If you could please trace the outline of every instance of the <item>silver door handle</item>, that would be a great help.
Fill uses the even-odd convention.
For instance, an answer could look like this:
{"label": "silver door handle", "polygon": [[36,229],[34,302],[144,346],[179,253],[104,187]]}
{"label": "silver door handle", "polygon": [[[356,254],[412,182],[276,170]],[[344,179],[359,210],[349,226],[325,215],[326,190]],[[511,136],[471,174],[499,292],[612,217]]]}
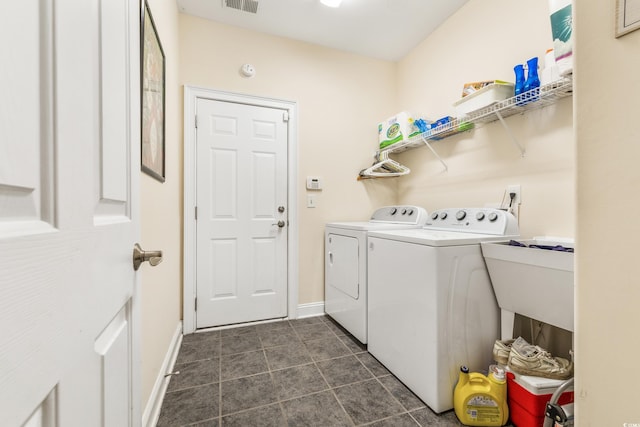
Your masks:
{"label": "silver door handle", "polygon": [[284,220],[280,220],[276,223],[271,224],[273,225],[277,225],[279,228],[283,228],[286,224]]}
{"label": "silver door handle", "polygon": [[156,266],[163,261],[163,256],[162,251],[144,251],[137,242],[133,250],[133,266],[135,271],[137,271],[142,263],[148,261],[152,266]]}

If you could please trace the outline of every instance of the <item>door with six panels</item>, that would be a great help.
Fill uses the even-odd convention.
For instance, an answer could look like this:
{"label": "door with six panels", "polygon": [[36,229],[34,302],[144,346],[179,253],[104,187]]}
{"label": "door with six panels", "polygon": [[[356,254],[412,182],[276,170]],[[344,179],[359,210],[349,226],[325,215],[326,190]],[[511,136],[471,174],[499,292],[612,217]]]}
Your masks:
{"label": "door with six panels", "polygon": [[140,2],[133,0],[42,0],[4,2],[0,20],[0,50],[3,60],[0,72],[0,274],[0,426],[136,426],[141,420],[138,322],[139,312],[137,277],[132,264],[132,249],[139,236],[140,100]]}
{"label": "door with six panels", "polygon": [[200,328],[287,317],[287,236],[288,232],[287,177],[288,112],[277,108],[206,99],[198,99],[197,104],[196,154],[196,201],[197,207],[196,236],[196,292],[197,298],[196,327]]}

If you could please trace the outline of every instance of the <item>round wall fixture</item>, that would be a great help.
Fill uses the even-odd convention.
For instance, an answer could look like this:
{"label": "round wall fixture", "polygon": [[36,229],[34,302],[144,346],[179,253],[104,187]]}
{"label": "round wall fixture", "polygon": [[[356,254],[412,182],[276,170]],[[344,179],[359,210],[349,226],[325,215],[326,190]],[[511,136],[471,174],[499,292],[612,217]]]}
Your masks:
{"label": "round wall fixture", "polygon": [[243,64],[241,68],[241,74],[244,76],[249,78],[254,76],[256,72],[255,68],[250,64]]}

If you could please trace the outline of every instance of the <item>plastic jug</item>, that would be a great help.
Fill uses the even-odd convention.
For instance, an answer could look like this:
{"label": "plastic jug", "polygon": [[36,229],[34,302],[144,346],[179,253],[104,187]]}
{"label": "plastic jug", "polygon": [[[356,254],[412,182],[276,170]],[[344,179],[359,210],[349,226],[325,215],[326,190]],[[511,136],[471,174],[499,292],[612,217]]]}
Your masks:
{"label": "plastic jug", "polygon": [[469,373],[467,366],[461,366],[460,370],[459,379],[454,391],[454,405],[455,413],[462,424],[469,426],[503,426],[507,422],[509,415],[507,400],[507,383],[504,369],[492,365],[488,376],[478,373]]}
{"label": "plastic jug", "polygon": [[544,67],[540,76],[541,85],[545,85],[551,83],[560,79],[560,75],[558,67],[555,61],[555,57],[553,49],[547,49],[545,56]]}
{"label": "plastic jug", "polygon": [[524,85],[525,98],[525,102],[535,101],[539,99],[539,90],[533,90],[540,87],[540,80],[538,74],[538,57],[534,57],[527,61],[527,78]]}

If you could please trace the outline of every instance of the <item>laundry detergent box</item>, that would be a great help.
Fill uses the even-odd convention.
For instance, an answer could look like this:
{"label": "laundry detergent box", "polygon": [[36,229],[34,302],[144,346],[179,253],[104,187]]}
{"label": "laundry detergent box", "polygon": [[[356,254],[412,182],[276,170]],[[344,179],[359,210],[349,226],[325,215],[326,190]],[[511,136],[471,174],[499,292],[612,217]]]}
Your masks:
{"label": "laundry detergent box", "polygon": [[401,112],[393,116],[378,124],[379,146],[381,150],[393,144],[407,139],[420,133],[419,129],[415,126],[413,116],[407,112]]}
{"label": "laundry detergent box", "polygon": [[[507,372],[507,398],[511,420],[513,425],[517,427],[543,427],[545,416],[546,405],[550,400],[553,394],[556,390],[564,381],[538,377],[518,375],[512,372]],[[574,395],[573,391],[565,391],[560,397],[557,403],[563,405],[570,403],[574,401]]]}

